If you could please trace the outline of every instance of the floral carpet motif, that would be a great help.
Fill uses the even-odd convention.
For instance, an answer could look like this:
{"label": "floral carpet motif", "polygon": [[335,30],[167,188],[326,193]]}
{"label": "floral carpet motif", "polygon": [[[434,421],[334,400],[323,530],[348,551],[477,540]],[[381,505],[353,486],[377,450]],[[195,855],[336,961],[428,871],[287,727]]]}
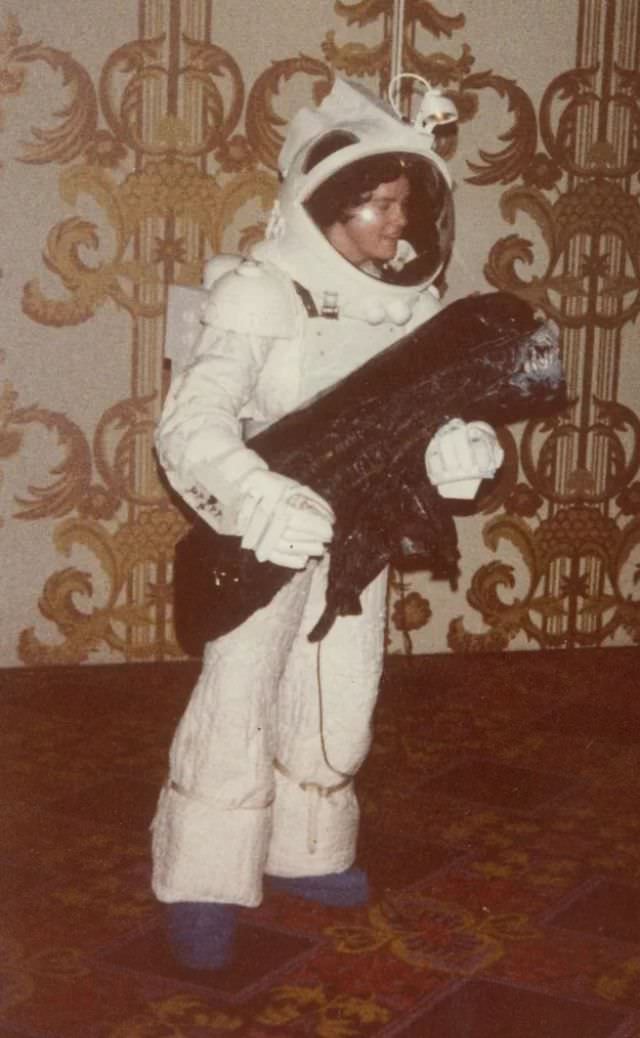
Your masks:
{"label": "floral carpet motif", "polygon": [[367,907],[339,911],[269,892],[259,910],[242,910],[238,962],[220,973],[179,970],[164,943],[161,911],[149,891],[149,824],[164,773],[169,741],[196,675],[193,663],[7,670],[0,673],[0,765],[4,771],[0,809],[0,1038],[370,1038],[640,1038],[640,707],[637,648],[388,659],[377,715],[373,750],[358,779],[363,818],[359,858],[372,877],[372,900]]}

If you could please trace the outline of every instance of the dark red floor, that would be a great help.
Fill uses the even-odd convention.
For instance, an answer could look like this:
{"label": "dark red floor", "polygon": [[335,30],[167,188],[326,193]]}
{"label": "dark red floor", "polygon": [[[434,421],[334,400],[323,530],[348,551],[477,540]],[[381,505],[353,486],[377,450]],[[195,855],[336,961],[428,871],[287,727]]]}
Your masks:
{"label": "dark red floor", "polygon": [[374,896],[366,909],[335,910],[271,893],[259,910],[243,910],[238,964],[219,974],[179,971],[164,944],[160,909],[149,893],[148,826],[164,773],[168,742],[196,673],[192,664],[0,671],[0,871],[3,887],[0,915],[0,1038],[199,1038],[236,1035],[252,1038],[359,1038],[372,1035],[433,1038],[640,1038],[640,653],[630,649],[389,660],[376,721],[375,745],[358,783],[364,816],[360,858],[371,874]]}

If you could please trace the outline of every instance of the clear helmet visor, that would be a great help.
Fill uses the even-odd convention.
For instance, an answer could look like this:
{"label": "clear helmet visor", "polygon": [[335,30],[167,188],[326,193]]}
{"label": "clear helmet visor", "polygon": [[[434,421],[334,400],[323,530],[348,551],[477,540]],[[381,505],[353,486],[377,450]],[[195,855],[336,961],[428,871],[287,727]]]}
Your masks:
{"label": "clear helmet visor", "polygon": [[372,155],[356,160],[332,173],[315,187],[303,202],[307,215],[341,256],[365,273],[390,284],[415,287],[432,282],[449,258],[453,240],[453,208],[450,188],[440,170],[426,155],[409,152],[392,152]]}

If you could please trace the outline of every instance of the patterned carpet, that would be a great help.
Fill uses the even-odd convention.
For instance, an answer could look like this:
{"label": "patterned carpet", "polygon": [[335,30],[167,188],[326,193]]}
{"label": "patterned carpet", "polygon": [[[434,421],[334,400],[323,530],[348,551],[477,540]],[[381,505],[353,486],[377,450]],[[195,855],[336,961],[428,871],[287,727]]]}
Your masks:
{"label": "patterned carpet", "polygon": [[625,1038],[640,1036],[640,662],[637,648],[596,651],[389,659],[377,717],[375,744],[359,783],[364,819],[360,859],[372,876],[375,897],[366,909],[331,910],[272,893],[259,910],[243,910],[238,966],[219,974],[180,972],[164,946],[158,907],[149,893],[148,826],[165,767],[168,742],[195,675],[191,664],[0,671],[2,797],[0,859],[3,888],[0,925],[0,1038],[229,1038],[358,1038],[372,1036],[415,1038]]}

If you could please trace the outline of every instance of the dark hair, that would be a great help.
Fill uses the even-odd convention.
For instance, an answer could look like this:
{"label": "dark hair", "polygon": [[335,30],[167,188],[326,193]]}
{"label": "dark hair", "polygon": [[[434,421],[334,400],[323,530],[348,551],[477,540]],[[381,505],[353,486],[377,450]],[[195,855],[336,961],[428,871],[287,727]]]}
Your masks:
{"label": "dark hair", "polygon": [[411,180],[415,172],[415,160],[392,153],[385,155],[377,155],[357,160],[344,169],[338,171],[316,189],[306,203],[307,211],[320,228],[324,229],[337,222],[345,222],[356,208],[369,200],[376,189],[380,184],[392,182],[404,174]]}

